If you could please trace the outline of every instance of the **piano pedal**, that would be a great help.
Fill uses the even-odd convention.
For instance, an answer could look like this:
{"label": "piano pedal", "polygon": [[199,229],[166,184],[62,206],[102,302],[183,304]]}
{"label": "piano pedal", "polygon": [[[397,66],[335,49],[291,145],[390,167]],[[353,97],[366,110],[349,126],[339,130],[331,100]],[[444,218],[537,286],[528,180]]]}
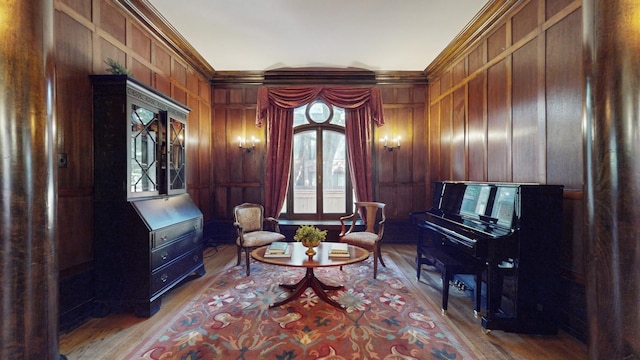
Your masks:
{"label": "piano pedal", "polygon": [[456,281],[450,282],[450,285],[452,285],[460,291],[464,292],[470,289],[470,287],[466,285],[466,284],[459,280],[454,280]]}

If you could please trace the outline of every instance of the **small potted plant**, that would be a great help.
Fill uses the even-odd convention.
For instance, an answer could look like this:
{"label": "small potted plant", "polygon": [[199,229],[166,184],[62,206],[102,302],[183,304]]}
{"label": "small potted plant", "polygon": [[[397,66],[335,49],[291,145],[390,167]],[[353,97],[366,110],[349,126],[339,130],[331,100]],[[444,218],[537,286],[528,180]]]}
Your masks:
{"label": "small potted plant", "polygon": [[132,76],[132,73],[117,61],[111,58],[108,58],[105,62],[105,63],[110,66],[105,70],[110,73],[116,75],[125,75]]}
{"label": "small potted plant", "polygon": [[296,241],[301,242],[303,246],[307,247],[306,255],[311,256],[317,254],[313,248],[319,245],[323,241],[325,240],[327,232],[326,230],[321,230],[316,227],[312,225],[301,225],[296,231],[296,233],[293,238]]}

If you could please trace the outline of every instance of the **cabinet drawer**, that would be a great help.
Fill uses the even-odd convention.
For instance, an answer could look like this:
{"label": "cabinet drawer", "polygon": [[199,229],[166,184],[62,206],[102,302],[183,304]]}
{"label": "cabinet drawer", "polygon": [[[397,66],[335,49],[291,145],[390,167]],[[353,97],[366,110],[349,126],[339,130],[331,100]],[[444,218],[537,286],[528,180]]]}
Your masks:
{"label": "cabinet drawer", "polygon": [[160,229],[152,233],[151,245],[152,249],[160,247],[186,234],[194,231],[198,232],[202,230],[202,217],[193,219]]}
{"label": "cabinet drawer", "polygon": [[186,254],[172,263],[165,266],[152,273],[151,282],[151,289],[152,297],[166,288],[181,280],[192,272],[198,265],[202,263],[202,249],[198,248]]}
{"label": "cabinet drawer", "polygon": [[202,232],[200,231],[189,233],[181,238],[169,243],[165,246],[159,247],[152,250],[151,255],[151,269],[154,270],[164,265],[169,263],[175,259],[188,252],[201,246]]}

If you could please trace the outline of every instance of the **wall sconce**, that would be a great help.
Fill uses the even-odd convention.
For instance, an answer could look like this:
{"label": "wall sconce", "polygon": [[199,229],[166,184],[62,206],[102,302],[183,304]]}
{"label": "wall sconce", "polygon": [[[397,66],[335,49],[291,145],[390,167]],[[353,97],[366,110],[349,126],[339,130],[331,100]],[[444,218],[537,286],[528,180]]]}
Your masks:
{"label": "wall sconce", "polygon": [[254,136],[253,135],[249,141],[246,140],[241,137],[238,137],[238,146],[240,150],[244,150],[243,149],[247,152],[252,152],[254,148],[255,149],[256,145],[260,140],[258,139]]}
{"label": "wall sconce", "polygon": [[392,151],[397,148],[398,149],[400,148],[401,144],[401,138],[402,137],[398,136],[390,140],[390,142],[386,135],[384,138],[380,139],[380,140],[383,144],[384,148],[388,151]]}

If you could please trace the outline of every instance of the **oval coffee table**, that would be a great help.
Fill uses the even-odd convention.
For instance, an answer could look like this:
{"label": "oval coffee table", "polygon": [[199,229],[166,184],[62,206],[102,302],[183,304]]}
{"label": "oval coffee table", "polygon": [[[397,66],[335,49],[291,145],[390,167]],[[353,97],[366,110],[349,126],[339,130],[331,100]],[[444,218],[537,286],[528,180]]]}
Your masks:
{"label": "oval coffee table", "polygon": [[325,284],[315,277],[313,269],[320,267],[341,266],[358,262],[365,260],[369,255],[369,251],[360,247],[349,245],[350,257],[330,257],[329,253],[331,249],[331,242],[323,242],[316,248],[316,253],[312,258],[305,254],[307,248],[298,242],[290,242],[291,252],[291,257],[265,257],[265,253],[269,245],[263,246],[252,251],[251,256],[256,260],[265,263],[281,266],[298,267],[302,267],[306,268],[306,275],[301,280],[294,284],[279,284],[283,287],[294,291],[286,298],[280,301],[270,305],[270,307],[280,306],[300,297],[308,287],[312,288],[319,298],[336,307],[343,308],[343,306],[334,300],[328,297],[324,290],[335,290],[342,289],[343,285],[334,286]]}

